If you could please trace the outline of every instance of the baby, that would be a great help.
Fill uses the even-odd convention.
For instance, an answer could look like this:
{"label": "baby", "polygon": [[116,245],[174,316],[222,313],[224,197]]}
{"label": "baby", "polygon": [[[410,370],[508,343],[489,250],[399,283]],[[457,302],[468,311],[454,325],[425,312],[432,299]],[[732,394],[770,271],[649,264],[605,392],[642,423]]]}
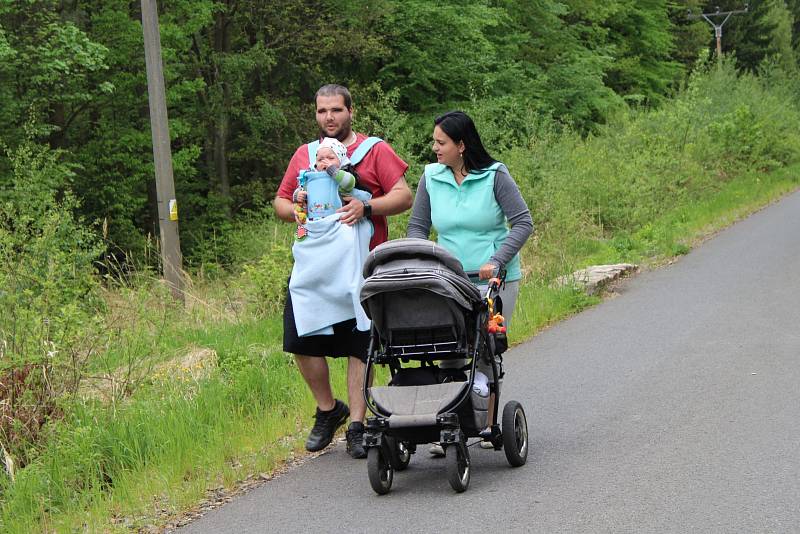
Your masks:
{"label": "baby", "polygon": [[[350,195],[356,184],[356,179],[354,175],[341,168],[350,164],[345,146],[335,138],[324,138],[320,143],[316,155],[316,162],[308,171],[325,172],[338,184],[338,192],[340,196]],[[305,223],[308,217],[307,206],[308,194],[302,183],[294,192],[293,197],[294,207],[298,226],[296,238],[301,241],[307,234]]]}

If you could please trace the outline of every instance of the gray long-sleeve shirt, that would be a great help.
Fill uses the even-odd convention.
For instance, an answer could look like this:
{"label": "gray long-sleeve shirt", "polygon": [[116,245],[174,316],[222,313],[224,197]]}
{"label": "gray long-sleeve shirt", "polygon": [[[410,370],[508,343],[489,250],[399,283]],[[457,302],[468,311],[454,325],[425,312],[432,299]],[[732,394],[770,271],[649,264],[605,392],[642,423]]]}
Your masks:
{"label": "gray long-sleeve shirt", "polygon": [[[512,227],[503,244],[488,261],[499,267],[503,267],[516,255],[532,233],[534,228],[529,209],[523,198],[517,185],[503,164],[495,173],[494,184],[494,195],[497,202]],[[406,235],[411,238],[428,239],[432,223],[430,198],[425,185],[425,177],[423,173],[418,186]]]}

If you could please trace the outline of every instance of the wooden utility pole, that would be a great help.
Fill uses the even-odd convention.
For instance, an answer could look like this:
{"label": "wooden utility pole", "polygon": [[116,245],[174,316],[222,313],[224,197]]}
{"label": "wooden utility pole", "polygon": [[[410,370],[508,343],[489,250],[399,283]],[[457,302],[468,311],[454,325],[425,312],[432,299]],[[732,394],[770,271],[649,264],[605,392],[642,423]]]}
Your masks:
{"label": "wooden utility pole", "polygon": [[[702,18],[714,27],[716,42],[716,51],[717,59],[720,60],[722,52],[721,44],[722,40],[722,29],[724,25],[731,16],[731,15],[738,14],[747,13],[749,8],[749,4],[745,4],[744,9],[721,12],[718,6],[716,12],[708,13],[702,13],[695,15],[688,11],[688,19],[697,19]],[[716,23],[711,17],[724,17],[721,23]]]}
{"label": "wooden utility pole", "polygon": [[183,290],[182,259],[179,240],[177,203],[175,195],[164,81],[156,0],[141,0],[142,20],[148,89],[150,118],[157,189],[157,198],[163,272],[165,278],[170,287],[173,297],[182,303],[186,303]]}

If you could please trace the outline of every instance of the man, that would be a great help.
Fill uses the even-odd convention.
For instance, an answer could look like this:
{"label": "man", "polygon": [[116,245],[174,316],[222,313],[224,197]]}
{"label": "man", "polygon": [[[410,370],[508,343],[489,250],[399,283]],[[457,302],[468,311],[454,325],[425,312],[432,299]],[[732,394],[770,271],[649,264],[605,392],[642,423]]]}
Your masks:
{"label": "man", "polygon": [[[301,337],[297,335],[291,298],[288,292],[284,312],[284,350],[293,354],[297,365],[317,403],[316,420],[306,442],[306,449],[310,451],[322,450],[331,442],[336,429],[350,417],[351,422],[346,433],[348,453],[354,458],[366,458],[366,452],[362,444],[366,407],[362,392],[369,333],[355,330],[355,319],[333,324],[334,335],[312,335]],[[378,142],[356,166],[360,185],[369,189],[373,198],[366,203],[352,198],[340,208],[342,223],[352,225],[368,215],[374,226],[374,233],[370,243],[370,249],[388,239],[388,227],[386,216],[400,213],[412,207],[413,196],[404,178],[408,165],[384,142]],[[348,88],[332,84],[321,87],[315,95],[316,119],[320,129],[320,137],[334,137],[345,145],[349,157],[368,136],[352,131],[352,100]],[[274,201],[277,217],[288,222],[296,222],[292,199],[300,172],[310,167],[308,144],[300,146],[291,159]],[[326,357],[348,356],[347,378],[349,407],[333,396]]]}

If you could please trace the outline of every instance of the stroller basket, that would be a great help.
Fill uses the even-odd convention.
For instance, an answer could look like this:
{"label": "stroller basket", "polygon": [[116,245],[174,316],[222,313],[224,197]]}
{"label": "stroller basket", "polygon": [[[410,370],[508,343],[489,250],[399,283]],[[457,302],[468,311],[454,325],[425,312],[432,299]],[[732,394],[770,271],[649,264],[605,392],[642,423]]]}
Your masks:
{"label": "stroller basket", "polygon": [[437,413],[452,405],[463,393],[468,384],[467,382],[451,382],[424,386],[388,387],[371,387],[371,393],[376,404],[383,412],[391,414],[388,418],[389,428],[399,428],[421,426],[432,426],[437,424]]}

